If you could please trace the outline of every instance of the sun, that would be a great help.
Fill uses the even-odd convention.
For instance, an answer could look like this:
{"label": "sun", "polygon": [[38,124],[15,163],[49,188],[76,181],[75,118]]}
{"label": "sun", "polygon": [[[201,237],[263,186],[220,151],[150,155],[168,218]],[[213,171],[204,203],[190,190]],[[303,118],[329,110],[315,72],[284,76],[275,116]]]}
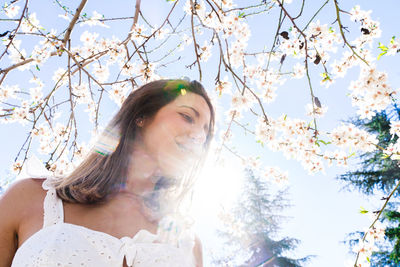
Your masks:
{"label": "sun", "polygon": [[191,210],[194,217],[204,217],[208,218],[217,216],[221,209],[228,210],[233,206],[241,190],[244,174],[240,163],[237,159],[231,158],[226,158],[223,163],[217,163],[213,157],[210,157],[206,162],[202,172],[194,188],[194,195]]}

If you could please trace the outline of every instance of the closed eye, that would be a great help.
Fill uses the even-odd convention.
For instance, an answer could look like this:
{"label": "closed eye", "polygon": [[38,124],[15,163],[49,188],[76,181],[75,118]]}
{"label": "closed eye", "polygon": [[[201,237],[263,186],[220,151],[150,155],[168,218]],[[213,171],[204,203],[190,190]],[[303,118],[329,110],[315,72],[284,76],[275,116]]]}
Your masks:
{"label": "closed eye", "polygon": [[193,118],[190,116],[183,113],[179,113],[187,122],[192,123],[194,122]]}

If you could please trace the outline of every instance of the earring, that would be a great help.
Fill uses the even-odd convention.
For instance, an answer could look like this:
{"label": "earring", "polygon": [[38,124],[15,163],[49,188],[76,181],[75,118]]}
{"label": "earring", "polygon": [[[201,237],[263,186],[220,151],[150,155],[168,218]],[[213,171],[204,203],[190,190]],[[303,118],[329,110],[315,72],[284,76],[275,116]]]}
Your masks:
{"label": "earring", "polygon": [[143,117],[140,117],[136,119],[135,122],[138,127],[143,127],[144,123],[144,121]]}

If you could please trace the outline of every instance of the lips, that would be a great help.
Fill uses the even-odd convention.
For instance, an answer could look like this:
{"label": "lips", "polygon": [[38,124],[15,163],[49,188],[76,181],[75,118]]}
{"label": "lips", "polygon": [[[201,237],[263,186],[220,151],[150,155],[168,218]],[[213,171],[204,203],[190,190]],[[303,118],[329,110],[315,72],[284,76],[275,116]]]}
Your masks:
{"label": "lips", "polygon": [[179,150],[183,152],[192,154],[194,152],[191,150],[186,146],[180,143],[176,142],[175,142]]}
{"label": "lips", "polygon": [[202,151],[203,146],[185,139],[182,140],[177,138],[175,139],[175,143],[179,151],[183,153],[186,157],[197,158],[201,156],[203,149]]}

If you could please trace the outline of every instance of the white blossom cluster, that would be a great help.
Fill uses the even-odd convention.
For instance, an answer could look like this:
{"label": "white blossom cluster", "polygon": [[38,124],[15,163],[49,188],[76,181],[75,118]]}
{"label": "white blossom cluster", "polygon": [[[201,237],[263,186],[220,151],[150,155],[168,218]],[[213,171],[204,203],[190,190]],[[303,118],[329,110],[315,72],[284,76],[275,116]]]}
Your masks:
{"label": "white blossom cluster", "polygon": [[356,5],[350,12],[351,14],[350,19],[360,23],[360,29],[362,33],[359,37],[352,42],[357,48],[362,48],[364,44],[368,44],[372,45],[373,39],[381,37],[381,31],[379,21],[372,20],[370,15],[372,12],[371,10],[367,11],[361,9],[359,5]]}
{"label": "white blossom cluster", "polygon": [[225,77],[221,80],[219,80],[215,89],[219,94],[220,97],[222,94],[226,94],[231,95],[232,93],[232,83],[228,80],[228,76],[223,76]]}
{"label": "white blossom cluster", "polygon": [[319,118],[323,117],[326,112],[327,112],[328,108],[327,106],[323,105],[320,106],[320,107],[314,104],[314,106],[311,104],[307,104],[306,107],[306,115],[312,117]]}
{"label": "white blossom cluster", "polygon": [[72,92],[75,98],[76,98],[76,102],[79,104],[89,104],[92,100],[92,99],[89,87],[87,83],[83,82],[80,84],[76,84],[76,83],[72,85]]}
{"label": "white blossom cluster", "polygon": [[16,98],[16,96],[15,92],[19,90],[19,89],[18,85],[12,85],[14,86],[6,85],[2,85],[4,86],[0,86],[0,101],[5,102],[10,98]]}
{"label": "white blossom cluster", "polygon": [[308,125],[305,121],[298,119],[291,119],[281,115],[278,119],[269,119],[268,123],[261,119],[257,121],[255,132],[257,141],[261,142],[273,151],[279,151],[283,152],[284,156],[289,159],[295,159],[301,162],[304,168],[310,172],[308,173],[315,173],[324,170],[322,159],[319,155],[321,149],[316,142],[317,140],[310,129]]}
{"label": "white blossom cluster", "polygon": [[81,22],[81,27],[86,25],[93,26],[101,26],[107,28],[109,28],[109,26],[105,24],[105,23],[100,20],[103,19],[103,15],[102,15],[96,11],[93,11],[92,14],[92,16],[90,17],[82,23]]}
{"label": "white blossom cluster", "polygon": [[378,140],[375,135],[371,134],[364,130],[358,128],[352,124],[344,124],[332,130],[328,135],[328,136],[333,144],[340,148],[350,148],[357,151],[357,150],[365,152],[371,152],[377,149],[376,146],[378,144]]}
{"label": "white blossom cluster", "polygon": [[54,47],[61,47],[61,42],[57,40],[56,41],[55,35],[56,37],[56,32],[57,31],[53,30],[48,34],[48,38],[44,39],[41,40],[37,46],[36,44],[31,54],[31,58],[35,59],[34,60],[34,63],[40,66],[44,64],[51,56],[52,52],[55,52],[56,48]]}
{"label": "white blossom cluster", "polygon": [[379,71],[373,67],[371,68],[362,68],[359,76],[358,80],[352,81],[349,87],[351,91],[350,97],[352,98],[352,105],[358,107],[357,113],[361,119],[365,118],[370,119],[378,112],[384,110],[392,101],[392,100],[397,93],[388,83],[388,78],[387,73]]}
{"label": "white blossom cluster", "polygon": [[278,185],[279,186],[284,186],[288,184],[289,182],[288,171],[282,171],[280,168],[276,167],[266,166],[263,171],[264,177],[267,181],[271,181],[273,183]]}
{"label": "white blossom cluster", "polygon": [[29,33],[34,33],[38,32],[38,30],[42,28],[38,19],[37,18],[36,13],[32,13],[26,18],[24,17],[20,26],[22,32]]}
{"label": "white blossom cluster", "polygon": [[[359,65],[366,69],[365,62],[372,62],[376,59],[372,55],[371,50],[364,45],[368,44],[370,48],[373,44],[373,40],[380,37],[381,33],[381,30],[379,26],[379,22],[372,20],[370,15],[372,11],[367,11],[361,10],[360,6],[356,5],[351,11],[351,15],[350,18],[351,20],[359,23],[359,28],[362,34],[350,43],[354,47],[354,51],[347,50],[343,52],[342,57],[339,61],[335,60],[331,65],[332,73],[335,78],[344,77],[348,69],[355,66]],[[359,57],[365,60],[363,63]],[[359,58],[355,53],[353,52],[358,53]],[[361,113],[366,111],[364,109]]]}
{"label": "white blossom cluster", "polygon": [[304,58],[305,54],[304,40],[300,40],[300,34],[295,28],[291,28],[288,33],[288,36],[282,40],[281,44],[279,46],[280,51],[281,49],[281,53],[296,58]]}
{"label": "white blossom cluster", "polygon": [[335,59],[331,65],[331,71],[335,79],[336,78],[344,78],[348,70],[352,67],[356,66],[359,62],[356,56],[352,51],[350,51],[346,50],[343,54],[341,59],[339,61]]}
{"label": "white blossom cluster", "polygon": [[388,50],[387,51],[387,55],[394,55],[399,52],[400,47],[400,43],[394,38],[396,37],[392,37],[388,46],[387,45]]}
{"label": "white blossom cluster", "polygon": [[[13,46],[10,46],[9,51],[8,49],[9,53],[8,58],[10,59],[11,63],[16,64],[21,62],[25,60],[27,56],[27,53],[25,49],[21,48],[21,40],[17,40],[13,41]],[[30,64],[26,64],[16,68],[21,71],[22,71],[26,70],[30,68]],[[3,45],[7,45],[8,44],[8,40],[3,39],[2,41]]]}
{"label": "white blossom cluster", "polygon": [[83,159],[89,151],[89,147],[85,143],[77,144],[76,149],[72,151],[73,161],[69,156],[71,153],[66,149],[63,151],[65,144],[66,139],[70,133],[70,129],[65,125],[58,123],[51,129],[43,123],[34,128],[32,132],[33,136],[38,139],[39,143],[39,147],[38,152],[41,154],[47,154],[54,153],[54,157],[59,157],[58,160],[51,162],[49,170],[53,172],[57,176],[64,176],[73,170]]}
{"label": "white blossom cluster", "polygon": [[[379,250],[377,246],[376,247],[376,242],[383,241],[385,237],[385,228],[383,224],[378,221],[376,221],[373,227],[369,228],[366,232],[365,240],[359,239],[358,244],[353,247],[354,252],[358,253],[357,267],[366,267],[371,265],[370,260],[373,252]],[[353,265],[354,267],[354,262]]]}
{"label": "white blossom cluster", "polygon": [[255,103],[256,99],[252,96],[248,90],[245,90],[243,96],[242,93],[238,91],[234,93],[231,99],[231,108],[240,112],[240,111],[249,110]]}
{"label": "white blossom cluster", "polygon": [[[345,152],[349,148],[353,151],[372,151],[376,149],[376,145],[378,141],[375,135],[372,135],[365,131],[357,128],[353,125],[349,124],[340,126],[336,128],[330,133],[326,134],[326,141],[321,141],[315,137],[312,130],[306,122],[298,119],[291,119],[284,116],[282,116],[275,120],[270,118],[268,123],[260,119],[256,125],[255,133],[257,141],[261,142],[273,151],[281,151],[287,159],[291,158],[300,161],[305,169],[312,173],[318,172],[324,170],[322,158],[330,165],[335,161],[338,166],[347,166],[347,161],[351,155]],[[332,144],[339,149],[332,151],[328,150],[322,151],[321,144]]]}
{"label": "white blossom cluster", "polygon": [[110,92],[110,98],[119,106],[123,105],[122,104],[125,100],[127,96],[128,92],[131,88],[130,88],[129,84],[125,83],[117,83],[112,85],[112,88]]}
{"label": "white blossom cluster", "polygon": [[[310,45],[312,45],[313,50],[311,50],[314,55],[318,54],[323,61],[329,61],[330,57],[328,52],[333,52],[334,54],[337,50],[337,45],[342,43],[342,40],[333,27],[328,26],[328,24],[321,24],[319,20],[315,22],[311,22],[307,31],[306,29],[306,34],[310,41]],[[315,61],[315,56],[310,59]]]}
{"label": "white blossom cluster", "polygon": [[8,5],[6,2],[3,7],[3,10],[8,18],[14,18],[19,12],[20,8],[21,7],[15,4]]}
{"label": "white blossom cluster", "polygon": [[[227,57],[225,60],[230,62],[233,67],[238,68],[242,65],[244,56],[244,51],[248,44],[247,44],[251,34],[250,28],[243,18],[242,18],[235,12],[225,12],[223,11],[234,7],[233,1],[229,0],[219,1],[221,9],[207,10],[206,6],[204,1],[197,1],[192,8],[190,1],[189,0],[185,2],[184,10],[188,15],[192,15],[192,9],[201,21],[203,25],[216,31],[216,33],[222,33],[223,38],[230,39],[235,38],[230,43],[228,54],[229,61]],[[211,45],[205,41],[200,50],[200,59],[206,62],[211,55]]]}
{"label": "white blossom cluster", "polygon": [[255,84],[257,91],[257,96],[262,99],[263,103],[268,104],[274,102],[277,96],[276,92],[278,88],[283,85],[286,81],[280,73],[271,67],[267,72],[264,68],[266,61],[266,55],[258,57],[258,65],[253,65],[249,64],[242,72],[249,78],[249,84]]}

